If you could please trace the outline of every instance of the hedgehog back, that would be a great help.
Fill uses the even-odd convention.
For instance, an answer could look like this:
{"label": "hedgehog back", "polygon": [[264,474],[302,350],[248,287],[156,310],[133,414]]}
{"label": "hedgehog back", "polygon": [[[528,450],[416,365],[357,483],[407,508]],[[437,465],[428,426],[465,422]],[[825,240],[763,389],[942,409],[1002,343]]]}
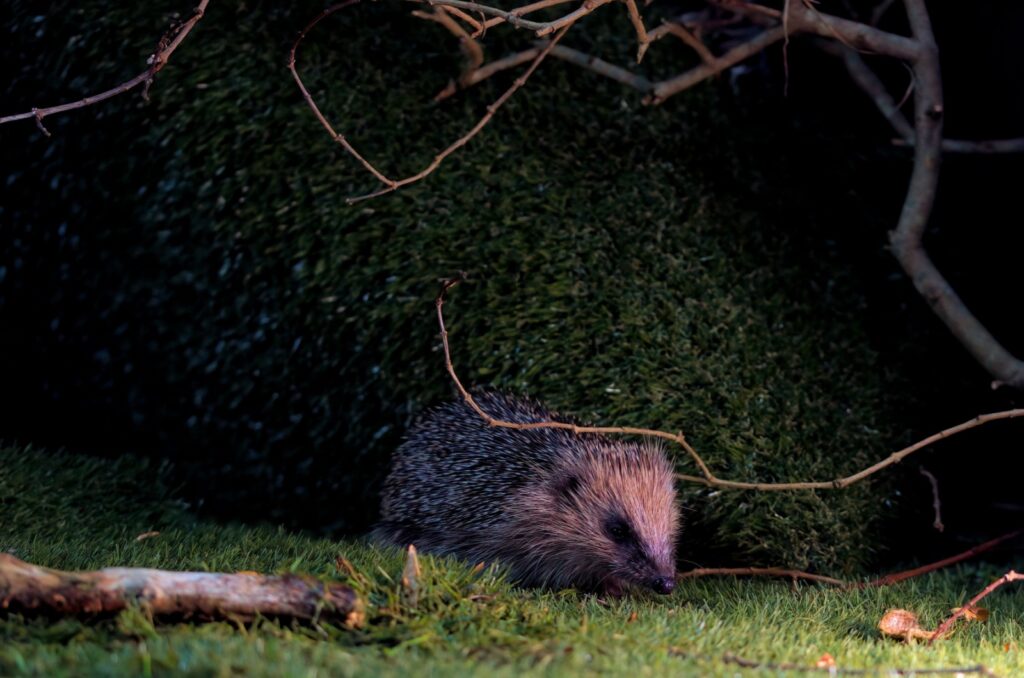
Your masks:
{"label": "hedgehog back", "polygon": [[[433,409],[411,429],[405,441],[397,450],[383,491],[382,520],[373,533],[376,538],[402,546],[412,543],[424,551],[470,555],[493,534],[512,519],[508,512],[516,494],[527,484],[542,482],[582,449],[579,438],[569,431],[550,428],[522,430],[491,426],[461,400]],[[494,418],[515,423],[532,423],[544,421],[564,421],[536,403],[496,393],[484,393],[474,396],[480,407]]]}

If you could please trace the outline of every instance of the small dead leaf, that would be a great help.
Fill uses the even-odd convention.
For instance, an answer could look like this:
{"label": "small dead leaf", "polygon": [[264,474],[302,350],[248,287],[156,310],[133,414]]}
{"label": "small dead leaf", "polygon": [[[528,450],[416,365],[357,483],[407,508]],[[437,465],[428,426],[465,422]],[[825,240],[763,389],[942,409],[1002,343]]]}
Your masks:
{"label": "small dead leaf", "polygon": [[135,541],[140,542],[157,536],[161,533],[158,531],[148,531],[140,534],[136,536]]}
{"label": "small dead leaf", "polygon": [[411,607],[415,607],[418,603],[419,587],[420,578],[422,573],[416,549],[411,543],[408,547],[406,559],[402,574],[401,582],[405,603]]}
{"label": "small dead leaf", "polygon": [[256,571],[246,570],[248,571],[239,571],[235,573],[239,575],[252,576],[260,576],[260,573]]}
{"label": "small dead leaf", "polygon": [[977,607],[965,607],[961,608],[957,607],[950,610],[953,614],[963,611],[962,618],[968,621],[975,621],[984,622],[988,620],[990,613],[987,608]]}
{"label": "small dead leaf", "polygon": [[475,594],[468,596],[468,600],[475,602],[488,602],[494,599],[496,597],[491,594]]}
{"label": "small dead leaf", "polygon": [[470,574],[476,575],[480,573],[484,570],[486,565],[485,562],[482,561],[475,565]]}
{"label": "small dead leaf", "polygon": [[637,611],[632,611],[627,620],[627,623],[631,623],[636,622],[638,618],[638,614]]}
{"label": "small dead leaf", "polygon": [[836,662],[834,658],[828,653],[823,653],[818,659],[814,665],[818,668],[831,668],[836,666]]}

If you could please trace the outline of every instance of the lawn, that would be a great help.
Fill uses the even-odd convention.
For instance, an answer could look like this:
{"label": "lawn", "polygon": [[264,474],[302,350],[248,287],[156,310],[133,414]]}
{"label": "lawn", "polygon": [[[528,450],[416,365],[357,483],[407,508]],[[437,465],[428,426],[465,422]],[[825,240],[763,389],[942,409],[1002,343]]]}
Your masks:
{"label": "lawn", "polygon": [[[874,625],[889,607],[914,609],[928,628],[1002,571],[1000,564],[967,564],[884,589],[848,592],[769,581],[683,580],[671,596],[640,595],[606,602],[571,591],[549,592],[516,589],[493,567],[476,572],[469,564],[424,557],[420,599],[414,609],[403,603],[398,592],[403,555],[353,538],[335,542],[267,525],[225,524],[204,520],[168,486],[168,468],[131,458],[104,460],[29,449],[0,449],[0,548],[30,562],[65,569],[131,566],[227,571],[299,572],[337,580],[336,558],[342,554],[355,568],[348,578],[367,600],[367,624],[358,631],[295,625],[266,620],[251,624],[154,624],[138,609],[104,620],[30,619],[15,615],[0,617],[0,675],[164,675],[376,675],[383,673],[521,675],[586,671],[640,675],[778,675],[776,668],[743,669],[723,659],[728,655],[764,662],[812,665],[826,652],[844,669],[926,669],[983,664],[1001,676],[1018,675],[1024,665],[1024,588],[1006,588],[989,597],[990,621],[960,627],[952,638],[931,648],[921,643],[906,644],[881,638]],[[160,534],[140,541],[135,537],[151,530]]]}

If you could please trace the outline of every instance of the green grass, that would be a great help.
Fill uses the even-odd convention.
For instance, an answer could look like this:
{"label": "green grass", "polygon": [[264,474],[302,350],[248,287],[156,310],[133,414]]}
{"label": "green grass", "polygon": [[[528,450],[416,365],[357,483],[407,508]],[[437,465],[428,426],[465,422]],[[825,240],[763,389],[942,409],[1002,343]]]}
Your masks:
{"label": "green grass", "polygon": [[[726,652],[762,661],[810,664],[827,651],[845,668],[918,668],[985,664],[1003,676],[1017,675],[1024,664],[1024,589],[1005,589],[990,597],[991,621],[961,628],[953,638],[932,648],[881,639],[874,626],[889,607],[912,608],[928,626],[1001,572],[995,565],[967,565],[880,590],[850,592],[764,581],[685,581],[668,597],[641,595],[604,604],[575,592],[524,591],[511,586],[492,568],[475,574],[467,564],[424,557],[423,590],[416,608],[404,607],[396,592],[403,559],[397,551],[378,549],[358,540],[330,541],[271,527],[216,523],[198,519],[165,483],[166,469],[132,459],[102,460],[14,448],[0,449],[0,548],[37,564],[66,569],[130,566],[231,571],[299,572],[338,579],[334,559],[342,554],[354,564],[359,577],[351,582],[367,599],[369,624],[355,632],[261,621],[248,627],[229,623],[155,625],[136,609],[109,620],[50,620],[0,616],[0,675],[167,675],[374,675],[559,674],[582,671],[638,675],[736,675],[739,669],[720,660]],[[138,542],[136,535],[158,529],[160,535]],[[746,675],[775,675],[762,669]]]}

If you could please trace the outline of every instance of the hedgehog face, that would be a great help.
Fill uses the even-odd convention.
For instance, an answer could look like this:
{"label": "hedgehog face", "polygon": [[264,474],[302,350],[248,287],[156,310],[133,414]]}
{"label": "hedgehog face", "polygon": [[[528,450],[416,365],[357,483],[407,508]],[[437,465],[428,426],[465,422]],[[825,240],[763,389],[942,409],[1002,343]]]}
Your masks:
{"label": "hedgehog face", "polygon": [[590,450],[583,462],[558,477],[553,488],[557,498],[558,536],[571,535],[562,546],[571,556],[568,561],[576,568],[576,580],[617,595],[624,585],[644,587],[662,594],[671,593],[675,584],[675,553],[678,519],[672,467],[658,448],[614,445]]}

